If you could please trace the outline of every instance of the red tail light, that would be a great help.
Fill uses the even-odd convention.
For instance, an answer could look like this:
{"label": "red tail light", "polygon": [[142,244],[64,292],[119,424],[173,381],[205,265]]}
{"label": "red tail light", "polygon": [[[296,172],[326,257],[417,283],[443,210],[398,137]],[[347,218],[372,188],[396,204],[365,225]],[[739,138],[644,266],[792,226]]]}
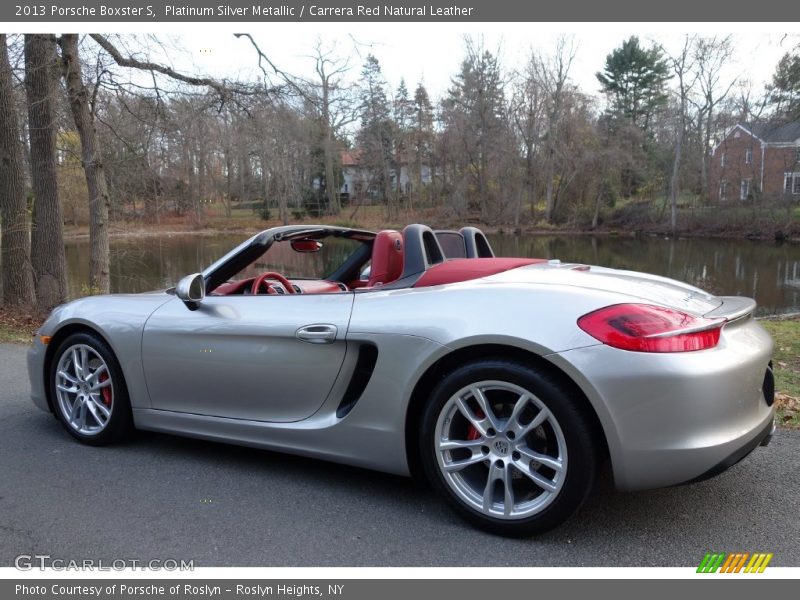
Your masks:
{"label": "red tail light", "polygon": [[589,335],[610,346],[624,350],[644,352],[681,352],[701,350],[715,347],[718,343],[724,319],[705,319],[667,308],[644,304],[620,304],[604,308],[585,315],[578,320],[578,326]]}

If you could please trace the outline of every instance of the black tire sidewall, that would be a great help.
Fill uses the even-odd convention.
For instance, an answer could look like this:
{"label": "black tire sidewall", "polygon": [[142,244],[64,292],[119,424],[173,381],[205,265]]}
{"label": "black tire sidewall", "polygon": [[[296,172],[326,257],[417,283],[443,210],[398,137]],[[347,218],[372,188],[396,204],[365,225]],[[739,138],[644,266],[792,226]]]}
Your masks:
{"label": "black tire sidewall", "polygon": [[[479,360],[462,366],[445,375],[435,388],[422,414],[419,453],[426,478],[456,512],[471,523],[492,533],[514,537],[522,537],[544,532],[557,526],[571,516],[584,502],[594,483],[598,459],[597,446],[591,423],[574,393],[545,372],[514,361],[506,360]],[[462,502],[450,488],[440,470],[434,448],[437,421],[444,406],[454,394],[469,384],[488,380],[504,381],[521,387],[536,395],[548,408],[560,425],[567,446],[568,466],[564,484],[555,499],[542,511],[525,519],[505,520],[487,516]]]}
{"label": "black tire sidewall", "polygon": [[[54,412],[70,435],[85,444],[99,446],[123,440],[129,435],[132,429],[132,417],[129,398],[122,369],[113,352],[106,342],[96,335],[86,332],[71,334],[60,343],[49,366],[48,379],[48,384]],[[82,434],[69,425],[60,405],[56,392],[55,374],[60,360],[66,350],[77,344],[82,344],[92,347],[104,360],[109,370],[112,381],[114,403],[109,421],[105,428],[96,435],[88,435]]]}

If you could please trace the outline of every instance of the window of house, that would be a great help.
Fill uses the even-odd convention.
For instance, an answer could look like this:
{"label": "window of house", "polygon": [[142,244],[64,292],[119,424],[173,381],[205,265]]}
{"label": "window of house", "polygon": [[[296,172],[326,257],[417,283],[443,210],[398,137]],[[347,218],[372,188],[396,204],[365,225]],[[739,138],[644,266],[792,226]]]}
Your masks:
{"label": "window of house", "polygon": [[796,156],[795,161],[796,163],[800,163],[800,146],[798,146],[796,150]]}
{"label": "window of house", "polygon": [[792,173],[785,173],[784,190],[784,194],[800,195],[800,172],[796,172]]}
{"label": "window of house", "polygon": [[745,154],[745,162],[746,164],[750,164],[752,163],[753,155],[752,149],[747,148]]}
{"label": "window of house", "polygon": [[745,201],[749,197],[751,189],[751,179],[742,179],[740,186],[740,199]]}
{"label": "window of house", "polygon": [[720,164],[720,166],[724,167],[725,165],[725,152],[721,153]]}
{"label": "window of house", "polygon": [[725,179],[720,181],[719,190],[719,196],[722,200],[723,199],[727,197],[727,191],[728,183]]}

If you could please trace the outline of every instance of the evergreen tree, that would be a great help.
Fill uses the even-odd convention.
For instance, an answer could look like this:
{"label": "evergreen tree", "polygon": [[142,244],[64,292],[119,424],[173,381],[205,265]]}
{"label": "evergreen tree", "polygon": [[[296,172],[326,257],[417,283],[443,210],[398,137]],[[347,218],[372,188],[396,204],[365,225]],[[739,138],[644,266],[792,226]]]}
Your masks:
{"label": "evergreen tree", "polygon": [[487,219],[489,206],[493,205],[495,198],[488,197],[495,191],[490,189],[492,159],[497,157],[500,148],[507,141],[508,131],[506,125],[504,87],[500,65],[496,56],[470,41],[467,46],[467,54],[444,102],[444,108],[446,124],[460,141],[467,164],[466,172],[472,176],[473,190],[477,195],[477,203],[480,207],[482,218]]}
{"label": "evergreen tree", "polygon": [[428,93],[421,81],[415,89],[413,103],[413,120],[409,137],[410,143],[409,150],[413,157],[412,174],[417,196],[423,191],[423,169],[428,169],[431,181],[433,177],[433,150],[435,138],[433,107]]}
{"label": "evergreen tree", "polygon": [[800,119],[800,53],[786,53],[780,60],[773,75],[772,82],[768,87],[769,100],[778,116],[790,120]]}
{"label": "evergreen tree", "polygon": [[361,75],[361,90],[362,110],[361,127],[358,137],[358,145],[362,152],[362,163],[370,173],[371,186],[380,190],[383,199],[386,203],[388,213],[390,218],[394,216],[394,196],[392,186],[392,169],[394,165],[394,153],[395,125],[392,119],[392,113],[386,91],[386,84],[378,59],[370,53],[366,59]]}
{"label": "evergreen tree", "polygon": [[609,97],[611,102],[610,111],[614,117],[626,119],[645,132],[649,129],[653,115],[667,104],[666,82],[670,79],[669,66],[660,49],[654,45],[648,49],[641,46],[638,37],[632,36],[606,57],[604,70],[595,74],[604,91]]}
{"label": "evergreen tree", "polygon": [[[395,191],[402,195],[408,191],[401,188],[400,176],[405,165],[407,169],[410,156],[411,136],[411,131],[414,121],[414,104],[403,78],[400,83],[396,91],[393,106],[393,113],[395,128],[394,167],[396,172]],[[409,208],[411,207],[409,196]]]}

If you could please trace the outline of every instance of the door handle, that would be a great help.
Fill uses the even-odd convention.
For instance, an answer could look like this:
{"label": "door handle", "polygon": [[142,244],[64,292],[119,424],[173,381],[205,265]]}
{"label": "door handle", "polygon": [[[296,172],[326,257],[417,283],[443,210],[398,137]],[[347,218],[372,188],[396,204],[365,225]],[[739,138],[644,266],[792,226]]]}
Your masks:
{"label": "door handle", "polygon": [[322,324],[316,324],[302,327],[297,330],[295,335],[299,340],[316,344],[329,344],[334,342],[338,331],[336,325]]}

